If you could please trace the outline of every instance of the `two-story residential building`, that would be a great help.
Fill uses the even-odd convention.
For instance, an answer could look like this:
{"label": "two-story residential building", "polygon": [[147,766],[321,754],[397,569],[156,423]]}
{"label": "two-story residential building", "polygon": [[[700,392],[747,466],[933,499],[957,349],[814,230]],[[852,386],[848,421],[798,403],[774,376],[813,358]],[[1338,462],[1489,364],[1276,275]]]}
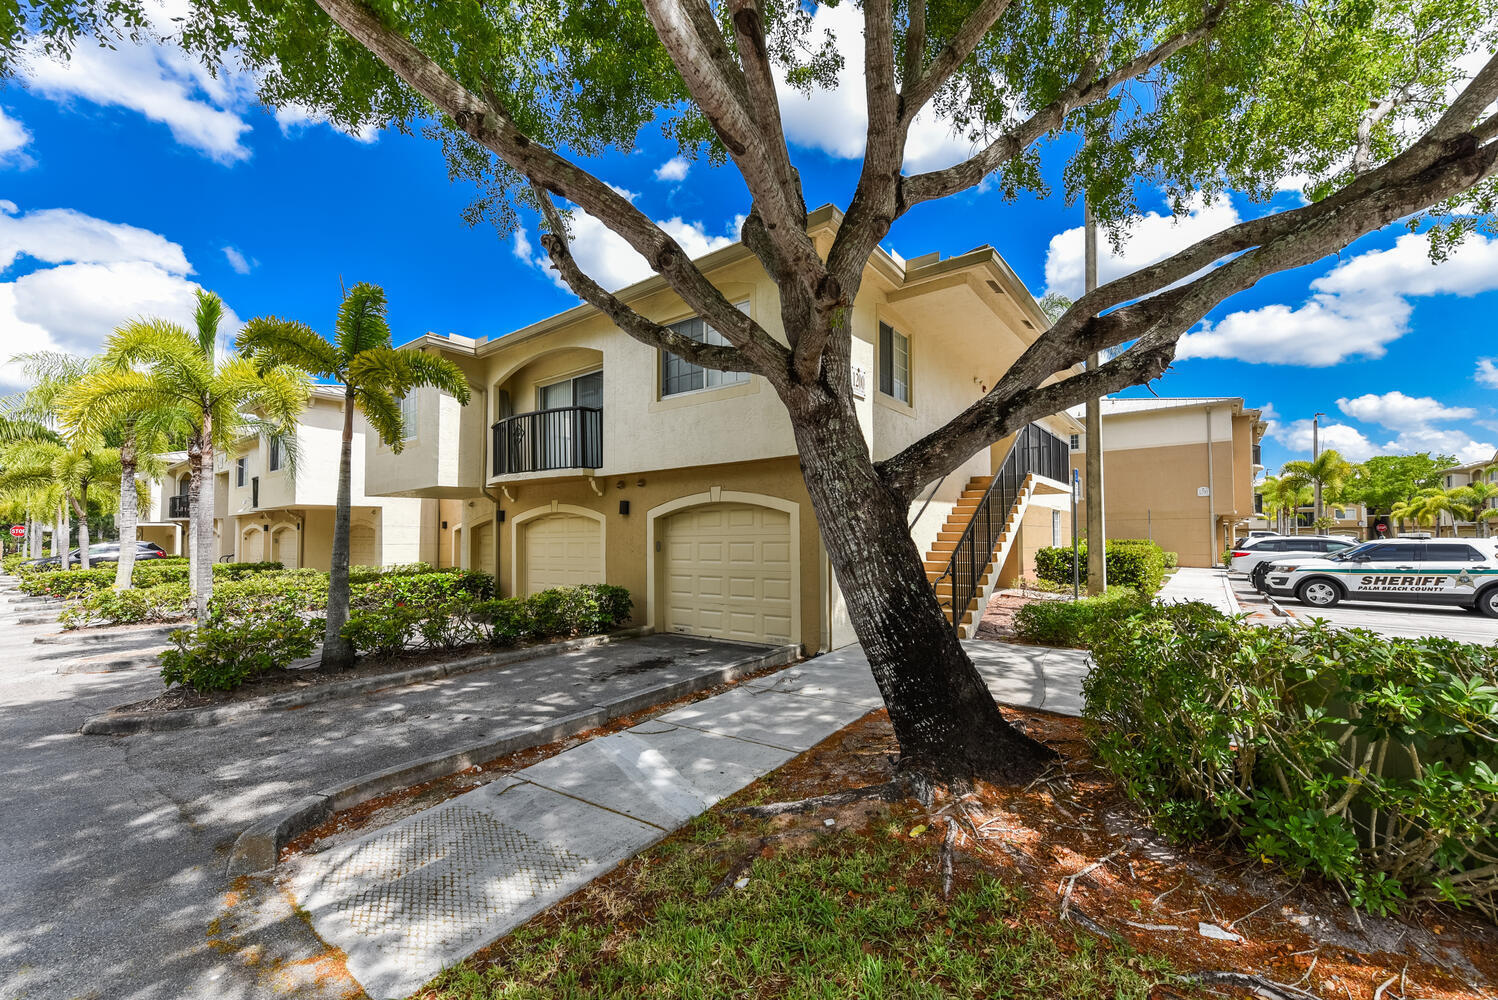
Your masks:
{"label": "two-story residential building", "polygon": [[[1498,485],[1498,453],[1491,458],[1446,469],[1440,473],[1440,487],[1446,490],[1458,489],[1476,482],[1484,482],[1491,485]],[[1482,534],[1482,528],[1475,519],[1461,518],[1448,510],[1438,513],[1438,534],[1448,534],[1453,536],[1470,537]],[[1498,506],[1498,500],[1489,499],[1484,505],[1488,510]]]}
{"label": "two-story residential building", "polygon": [[[215,560],[277,561],[289,568],[305,567],[326,570],[330,567],[342,427],[343,390],[315,385],[297,425],[294,443],[283,444],[257,435],[248,435],[215,456]],[[440,566],[454,565],[453,538],[460,513],[458,503],[434,498],[401,498],[374,494],[365,476],[366,438],[377,438],[361,414],[356,413],[351,462],[352,512],[350,535],[350,565],[387,566],[421,561]],[[180,547],[187,544],[189,473],[185,455],[178,455],[158,484],[152,506],[165,512],[164,522],[181,527]],[[420,428],[415,420],[408,420],[406,448],[421,445]],[[142,539],[159,541],[144,529]]]}
{"label": "two-story residential building", "polygon": [[[1255,516],[1254,480],[1262,469],[1259,445],[1266,426],[1257,410],[1247,409],[1241,397],[1107,398],[1101,400],[1105,525],[1108,538],[1150,538],[1179,556],[1180,566],[1216,566],[1238,529]],[[1086,436],[1080,433],[1071,440],[1072,466],[1085,476]],[[1079,524],[1085,524],[1085,504],[1079,504]],[[1075,407],[1071,415],[1081,421],[1084,408]]]}
{"label": "two-story residential building", "polygon": [[[464,369],[474,393],[467,408],[434,388],[413,393],[418,440],[398,455],[367,438],[365,462],[370,488],[386,495],[452,502],[462,511],[455,544],[462,565],[493,572],[506,595],[526,595],[558,585],[606,582],[629,588],[637,621],[661,630],[827,650],[854,640],[801,476],[790,421],[774,390],[759,376],[707,370],[633,340],[591,306],[581,305],[497,338],[426,334],[405,346],[441,354]],[[876,459],[894,454],[977,399],[1048,323],[1031,295],[992,247],[982,247],[951,258],[931,254],[905,262],[881,250],[872,255],[853,309],[853,391],[864,436]],[[911,509],[911,530],[933,578],[938,577],[1009,447],[1001,441],[923,492]],[[1028,538],[1050,544],[1065,529],[1064,439],[1077,425],[1063,413],[1046,421],[1052,477],[1031,477],[982,583],[986,595],[1005,573],[1019,572],[1012,553]],[[745,246],[732,244],[697,261],[707,278],[783,343],[776,286]],[[640,313],[698,340],[724,342],[657,276],[616,293]],[[810,215],[809,230],[825,255],[841,215],[825,206]]]}

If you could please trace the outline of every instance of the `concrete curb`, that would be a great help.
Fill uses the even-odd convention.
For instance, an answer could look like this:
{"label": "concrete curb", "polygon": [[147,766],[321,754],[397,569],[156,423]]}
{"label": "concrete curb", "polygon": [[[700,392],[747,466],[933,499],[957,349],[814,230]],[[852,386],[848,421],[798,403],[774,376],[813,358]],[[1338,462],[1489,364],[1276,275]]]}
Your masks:
{"label": "concrete curb", "polygon": [[661,685],[511,733],[431,755],[362,776],[303,797],[244,830],[235,841],[227,866],[230,877],[275,869],[281,848],[293,837],[324,822],[336,813],[391,791],[455,774],[475,765],[517,751],[572,736],[655,705],[721,684],[769,666],[789,665],[800,657],[800,646],[787,645],[707,671],[690,678]]}
{"label": "concrete curb", "polygon": [[141,627],[128,625],[119,631],[89,630],[66,631],[34,637],[32,641],[37,644],[54,645],[89,645],[100,644],[143,637],[160,637],[164,639],[172,632],[193,624],[189,619],[179,622]]}

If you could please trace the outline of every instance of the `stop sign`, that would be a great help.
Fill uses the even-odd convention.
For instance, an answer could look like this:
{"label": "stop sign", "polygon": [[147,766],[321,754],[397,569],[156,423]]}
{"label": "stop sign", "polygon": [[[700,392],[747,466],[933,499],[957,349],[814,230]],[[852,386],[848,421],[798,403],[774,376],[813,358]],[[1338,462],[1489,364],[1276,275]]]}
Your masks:
{"label": "stop sign", "polygon": [[23,525],[14,525],[10,527],[10,532],[13,537],[19,538],[24,537],[26,530]]}

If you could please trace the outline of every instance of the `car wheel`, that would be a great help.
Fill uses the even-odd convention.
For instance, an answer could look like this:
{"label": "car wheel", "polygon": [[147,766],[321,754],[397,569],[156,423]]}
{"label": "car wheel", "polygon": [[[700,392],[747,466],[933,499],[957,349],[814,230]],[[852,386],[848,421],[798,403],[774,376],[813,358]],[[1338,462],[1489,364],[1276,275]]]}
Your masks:
{"label": "car wheel", "polygon": [[1266,589],[1267,566],[1262,563],[1254,569],[1250,575],[1250,582],[1255,591],[1263,593]]}
{"label": "car wheel", "polygon": [[1298,588],[1297,596],[1301,603],[1318,608],[1329,608],[1338,604],[1341,599],[1341,592],[1337,585],[1329,580],[1321,579],[1314,579],[1304,583]]}
{"label": "car wheel", "polygon": [[1477,610],[1488,617],[1498,617],[1498,586],[1491,586],[1477,595],[1476,604]]}

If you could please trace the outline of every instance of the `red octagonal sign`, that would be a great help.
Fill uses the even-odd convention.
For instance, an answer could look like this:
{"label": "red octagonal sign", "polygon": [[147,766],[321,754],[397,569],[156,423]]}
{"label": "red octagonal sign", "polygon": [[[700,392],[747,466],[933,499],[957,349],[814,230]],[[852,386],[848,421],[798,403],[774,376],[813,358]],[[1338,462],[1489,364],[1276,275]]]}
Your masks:
{"label": "red octagonal sign", "polygon": [[24,536],[26,532],[24,525],[14,525],[10,527],[10,532],[13,537],[20,538]]}

